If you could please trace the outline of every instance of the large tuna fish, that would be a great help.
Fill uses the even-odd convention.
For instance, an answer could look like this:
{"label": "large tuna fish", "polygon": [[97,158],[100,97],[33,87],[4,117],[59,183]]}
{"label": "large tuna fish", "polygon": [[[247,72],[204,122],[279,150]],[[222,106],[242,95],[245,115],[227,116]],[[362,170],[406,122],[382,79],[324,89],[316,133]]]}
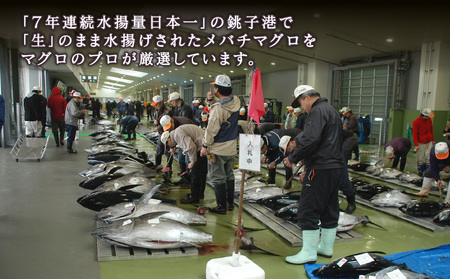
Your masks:
{"label": "large tuna fish", "polygon": [[367,184],[369,185],[364,185],[356,187],[355,191],[361,198],[369,200],[374,196],[376,195],[384,192],[393,190],[392,188],[379,184]]}
{"label": "large tuna fish", "polygon": [[290,193],[290,194],[281,195],[273,196],[263,199],[257,201],[257,203],[265,206],[275,211],[276,211],[286,206],[293,204],[298,203],[300,196],[299,194]]}
{"label": "large tuna fish", "polygon": [[367,172],[373,174],[374,172],[380,170],[378,169],[382,169],[382,166],[376,165],[370,165],[372,166],[368,166],[365,170]]}
{"label": "large tuna fish", "polygon": [[297,223],[298,219],[298,208],[299,204],[297,203],[296,203],[284,207],[275,212],[275,216],[287,221],[294,222],[292,223]]}
{"label": "large tuna fish", "polygon": [[402,174],[398,177],[397,177],[400,181],[414,184],[418,186],[421,186],[422,184],[423,178],[415,173],[407,172]]}
{"label": "large tuna fish", "polygon": [[129,169],[134,169],[134,171],[141,170],[145,168],[146,168],[146,166],[140,163],[128,161],[126,160],[119,160],[117,161],[111,162],[94,165],[88,168],[83,170],[79,173],[82,177],[89,178],[101,175],[114,173],[119,169],[123,170],[124,168]]}
{"label": "large tuna fish", "polygon": [[405,194],[400,190],[393,190],[391,191],[385,192],[375,195],[370,201],[372,204],[377,206],[384,207],[399,207],[407,203],[412,200],[409,196]]}
{"label": "large tuna fish", "polygon": [[445,204],[429,199],[421,199],[419,200],[414,200],[407,203],[398,208],[400,209],[399,210],[404,213],[412,216],[427,217],[434,216],[440,212],[441,210],[445,208]]}
{"label": "large tuna fish", "polygon": [[329,263],[324,265],[317,269],[313,271],[313,274],[317,276],[331,278],[357,278],[361,275],[365,275],[374,272],[378,271],[391,266],[405,266],[403,265],[399,265],[382,257],[375,254],[367,253],[362,253],[364,254],[352,255],[343,258],[339,258]]}
{"label": "large tuna fish", "polygon": [[95,237],[106,241],[111,244],[126,247],[138,247],[150,249],[165,249],[186,247],[194,245],[200,245],[212,243],[212,235],[190,226],[179,222],[158,218],[163,212],[151,214],[138,218],[118,221],[108,225],[100,227],[91,233]]}
{"label": "large tuna fish", "polygon": [[361,276],[360,275],[358,279],[390,279],[394,278],[415,279],[431,279],[433,278],[425,274],[416,273],[405,266],[390,266],[379,271],[373,272],[366,275]]}
{"label": "large tuna fish", "polygon": [[360,216],[348,214],[344,212],[340,212],[337,231],[340,232],[348,231],[358,224],[363,223],[368,223],[369,221],[367,216]]}
{"label": "large tuna fish", "polygon": [[207,221],[206,217],[197,213],[192,212],[170,204],[161,203],[160,201],[151,199],[160,186],[156,186],[142,196],[138,202],[130,202],[120,203],[103,209],[94,216],[94,219],[109,223],[121,220],[139,217],[147,214],[159,212],[168,212],[160,216],[160,218],[168,219],[180,222],[185,224],[206,225]]}
{"label": "large tuna fish", "polygon": [[350,162],[348,167],[353,170],[358,171],[364,171],[371,165],[364,163],[359,163],[359,162],[355,164],[351,164],[350,166]]}
{"label": "large tuna fish", "polygon": [[446,209],[448,210],[445,210],[436,215],[433,219],[433,222],[440,225],[450,225],[450,209]]}
{"label": "large tuna fish", "polygon": [[249,189],[244,191],[244,195],[243,199],[248,202],[255,202],[260,199],[266,198],[272,196],[278,195],[282,195],[283,193],[283,189],[276,186],[261,186],[263,187],[258,187]]}
{"label": "large tuna fish", "polygon": [[388,179],[392,179],[396,178],[401,175],[403,173],[395,169],[389,168],[384,168],[379,175],[380,178]]}
{"label": "large tuna fish", "polygon": [[126,202],[131,202],[137,200],[142,197],[142,193],[132,192],[134,191],[127,191],[117,190],[115,191],[111,191],[101,192],[94,195],[85,195],[79,198],[77,201],[82,206],[91,210],[98,211],[116,204]]}
{"label": "large tuna fish", "polygon": [[89,148],[83,149],[87,152],[93,154],[101,152],[110,151],[115,150],[113,151],[117,151],[130,152],[134,154],[137,153],[137,149],[133,147],[126,147],[120,146],[116,144],[104,144],[106,145],[101,145],[93,146]]}

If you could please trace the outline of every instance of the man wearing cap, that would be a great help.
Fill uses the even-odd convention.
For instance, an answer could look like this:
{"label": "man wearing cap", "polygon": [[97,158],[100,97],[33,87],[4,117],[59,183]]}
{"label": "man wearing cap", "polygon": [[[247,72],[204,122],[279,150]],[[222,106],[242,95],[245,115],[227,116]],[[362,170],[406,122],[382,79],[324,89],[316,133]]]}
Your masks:
{"label": "man wearing cap", "polygon": [[61,95],[60,89],[56,87],[52,89],[52,94],[47,101],[47,105],[50,110],[51,114],[51,123],[52,131],[57,147],[64,144],[64,136],[66,127],[64,119],[67,103],[65,99]]}
{"label": "man wearing cap", "polygon": [[399,169],[402,173],[404,170],[406,165],[407,155],[412,145],[410,140],[406,138],[402,137],[392,138],[388,143],[386,143],[384,147],[386,156],[390,161],[389,162],[393,159],[393,160],[392,168],[396,169],[400,161],[400,169]]}
{"label": "man wearing cap", "polygon": [[[262,164],[267,162],[269,171],[269,177],[265,182],[269,184],[275,184],[276,171],[276,167],[285,157],[285,153],[279,148],[281,138],[284,136],[294,137],[301,132],[299,129],[275,129],[264,134],[261,138],[261,152],[263,155],[262,160]],[[287,181],[291,178],[292,174],[292,167],[285,166],[286,175],[285,176]]]}
{"label": "man wearing cap", "polygon": [[199,203],[200,199],[203,199],[206,184],[207,168],[207,158],[204,156],[200,156],[200,152],[205,131],[196,125],[188,124],[178,127],[177,129],[170,131],[168,138],[165,134],[169,132],[169,131],[164,132],[164,138],[162,135],[162,142],[166,141],[168,146],[174,148],[177,144],[182,152],[179,152],[189,157],[189,161],[188,168],[191,170],[190,175],[190,182],[191,194],[186,199],[182,199],[180,202],[184,204],[191,203]]}
{"label": "man wearing cap", "polygon": [[427,168],[430,163],[430,151],[434,144],[435,144],[433,132],[433,126],[432,119],[434,115],[429,107],[422,110],[421,114],[418,118],[414,120],[412,130],[413,140],[414,144],[414,148],[417,153],[417,166],[419,175],[423,175]]}
{"label": "man wearing cap", "polygon": [[274,121],[275,120],[273,111],[270,109],[268,103],[264,103],[265,113],[266,114],[262,115],[260,119],[262,123],[273,123]]}
{"label": "man wearing cap", "polygon": [[[352,110],[348,107],[345,107],[341,109],[343,114],[346,118],[348,122],[344,124],[344,129],[349,130],[355,133],[359,140],[360,132],[360,125],[357,116],[353,114]],[[359,149],[358,145],[356,145],[353,151],[355,152],[355,160],[359,160]]]}
{"label": "man wearing cap", "polygon": [[[441,171],[447,176],[450,172],[450,162],[449,151],[450,141],[444,141],[438,143],[431,148],[430,155],[430,165],[424,173],[422,188],[420,192],[416,193],[417,196],[427,196],[431,188],[433,179],[437,182],[437,186],[441,189],[442,188]],[[450,203],[450,195],[448,190],[447,195],[444,203]]]}
{"label": "man wearing cap", "polygon": [[[170,115],[172,114],[170,110],[168,109],[164,103],[163,98],[159,95],[155,95],[152,99],[152,101],[151,106],[155,107],[155,117],[154,124],[156,128],[156,129],[160,135],[164,132],[163,127],[160,123],[160,119],[165,115]],[[165,152],[165,146],[163,145],[161,141],[161,137],[159,137],[157,143],[155,156],[155,160],[156,168],[157,170],[162,169],[161,163],[162,161],[162,155],[165,153],[168,158],[170,156],[168,152]]]}
{"label": "man wearing cap", "polygon": [[38,132],[40,132],[42,127],[41,128],[42,123],[41,122],[39,110],[40,110],[38,93],[42,91],[41,87],[37,86],[34,86],[31,93],[25,97],[23,102],[25,114],[25,119],[26,137],[34,137],[38,136]]}
{"label": "man wearing cap", "polygon": [[125,140],[135,140],[136,138],[136,130],[135,130],[139,123],[139,119],[134,115],[128,115],[126,116],[120,120],[120,124],[122,127],[122,129],[119,135],[122,136],[122,134],[126,132],[128,136]]}
{"label": "man wearing cap", "polygon": [[211,212],[221,214],[226,214],[227,210],[233,210],[234,206],[234,189],[235,181],[233,169],[235,156],[237,152],[238,120],[239,116],[240,101],[238,97],[232,94],[231,79],[225,75],[218,75],[213,83],[214,85],[214,95],[219,99],[211,105],[208,120],[208,124],[205,131],[205,135],[202,143],[201,156],[209,156],[208,173],[208,179],[210,184],[214,186],[217,206],[208,210]]}
{"label": "man wearing cap", "polygon": [[70,154],[74,154],[78,152],[72,148],[75,137],[76,132],[78,128],[77,124],[79,119],[83,118],[85,111],[84,109],[80,109],[79,104],[82,99],[80,92],[74,92],[73,97],[66,107],[65,114],[65,121],[67,128],[67,152]]}
{"label": "man wearing cap", "polygon": [[[196,124],[194,121],[186,117],[177,116],[171,117],[169,115],[165,115],[161,117],[160,122],[161,126],[162,126],[164,131],[170,131],[174,130],[183,125],[188,124]],[[188,160],[180,151],[178,154],[178,161],[180,169],[180,174],[181,174],[185,173],[187,169]],[[173,162],[171,162],[167,165],[171,166]]]}
{"label": "man wearing cap", "polygon": [[306,113],[302,111],[300,107],[296,107],[294,110],[294,113],[296,117],[296,123],[295,128],[297,128],[303,130],[304,126],[305,118],[306,120],[307,115]]}
{"label": "man wearing cap", "polygon": [[239,120],[243,120],[247,121],[247,111],[245,107],[241,107],[239,111]]}
{"label": "man wearing cap", "polygon": [[289,107],[288,110],[288,114],[284,123],[284,129],[288,129],[295,128],[297,119],[296,115],[294,113],[294,109],[291,107]]}
{"label": "man wearing cap", "polygon": [[170,101],[173,107],[172,106],[172,111],[174,116],[179,116],[186,117],[190,119],[194,120],[194,117],[192,109],[188,104],[185,104],[184,100],[183,100],[178,92],[174,92],[169,95],[169,100],[167,101]]}
{"label": "man wearing cap", "polygon": [[338,187],[343,165],[342,148],[342,123],[339,115],[335,109],[329,104],[327,99],[321,98],[319,93],[312,87],[308,85],[300,85],[294,91],[295,100],[291,103],[294,108],[300,106],[308,113],[301,139],[291,153],[285,160],[285,165],[290,166],[302,160],[305,166],[302,191],[299,202],[298,215],[298,224],[302,231],[303,246],[301,251],[295,255],[286,257],[287,263],[296,264],[314,263],[317,259],[317,255],[331,257],[333,253],[333,247],[336,235],[339,215]]}
{"label": "man wearing cap", "polygon": [[125,116],[126,116],[127,112],[127,105],[123,100],[123,98],[119,98],[119,102],[117,104],[117,111],[119,115],[119,119],[120,119]]}
{"label": "man wearing cap", "polygon": [[194,116],[195,121],[196,121],[198,126],[201,126],[202,120],[202,114],[204,107],[203,105],[199,105],[198,108],[195,113]]}

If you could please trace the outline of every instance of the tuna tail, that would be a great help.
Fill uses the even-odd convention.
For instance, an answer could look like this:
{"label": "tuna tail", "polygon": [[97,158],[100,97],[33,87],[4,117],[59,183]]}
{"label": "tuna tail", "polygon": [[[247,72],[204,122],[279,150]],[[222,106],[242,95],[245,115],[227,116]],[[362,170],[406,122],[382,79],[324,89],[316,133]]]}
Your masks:
{"label": "tuna tail", "polygon": [[157,185],[148,191],[139,199],[138,203],[147,204],[149,201],[153,196],[159,189],[161,186],[161,184],[159,184]]}

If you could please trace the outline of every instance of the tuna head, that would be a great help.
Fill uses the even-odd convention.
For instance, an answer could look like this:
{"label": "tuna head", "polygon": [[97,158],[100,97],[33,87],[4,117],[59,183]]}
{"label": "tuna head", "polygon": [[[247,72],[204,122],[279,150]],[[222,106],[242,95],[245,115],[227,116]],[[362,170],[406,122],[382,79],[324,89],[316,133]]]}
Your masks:
{"label": "tuna head", "polygon": [[133,214],[136,210],[136,204],[133,202],[124,202],[126,203],[121,203],[105,208],[104,208],[94,216],[94,219],[97,220],[109,223],[113,221],[120,219],[118,218],[124,219]]}

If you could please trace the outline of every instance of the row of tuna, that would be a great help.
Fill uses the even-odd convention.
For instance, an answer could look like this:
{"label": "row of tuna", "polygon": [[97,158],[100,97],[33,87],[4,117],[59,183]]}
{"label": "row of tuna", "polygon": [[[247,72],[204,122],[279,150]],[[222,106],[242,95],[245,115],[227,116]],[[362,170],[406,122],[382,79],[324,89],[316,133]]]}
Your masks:
{"label": "row of tuna", "polygon": [[351,180],[355,188],[356,193],[362,198],[369,200],[371,204],[381,207],[397,207],[402,212],[409,215],[417,217],[433,217],[434,222],[441,225],[450,225],[449,210],[445,210],[445,204],[428,198],[423,198],[418,200],[412,198],[402,190],[398,189],[394,189],[384,185],[378,184],[371,184],[368,182],[359,178],[352,178]]}
{"label": "row of tuna", "polygon": [[409,172],[402,172],[392,168],[387,168],[377,165],[370,165],[366,163],[362,163],[357,161],[349,161],[348,167],[356,171],[364,171],[375,176],[386,179],[397,179],[402,182],[411,183],[421,187],[423,178],[415,173]]}
{"label": "row of tuna", "polygon": [[[293,223],[297,223],[298,202],[300,197],[300,192],[289,192],[277,186],[270,186],[265,183],[258,180],[261,177],[258,175],[250,174],[244,182],[244,192],[243,201],[250,203],[255,203],[264,206],[272,211],[276,217]],[[359,224],[366,224],[370,222],[367,216],[357,216],[341,212],[340,213],[338,224],[338,231],[341,232],[351,230],[355,226]],[[235,170],[236,183],[235,186],[235,195],[239,197],[241,184],[241,170]]]}
{"label": "row of tuna", "polygon": [[165,186],[154,180],[158,173],[153,169],[154,165],[147,157],[144,152],[140,152],[133,146],[122,139],[119,134],[111,130],[102,130],[91,135],[94,142],[91,147],[85,150],[88,154],[88,162],[91,166],[79,173],[85,180],[79,185],[92,191],[78,199],[78,203],[87,208],[96,211],[94,219],[105,223],[90,234],[111,244],[126,247],[137,247],[151,249],[164,249],[185,247],[212,243],[212,235],[196,228],[191,225],[206,225],[207,221],[205,216],[177,207],[175,200],[163,198],[160,194],[166,192]]}

